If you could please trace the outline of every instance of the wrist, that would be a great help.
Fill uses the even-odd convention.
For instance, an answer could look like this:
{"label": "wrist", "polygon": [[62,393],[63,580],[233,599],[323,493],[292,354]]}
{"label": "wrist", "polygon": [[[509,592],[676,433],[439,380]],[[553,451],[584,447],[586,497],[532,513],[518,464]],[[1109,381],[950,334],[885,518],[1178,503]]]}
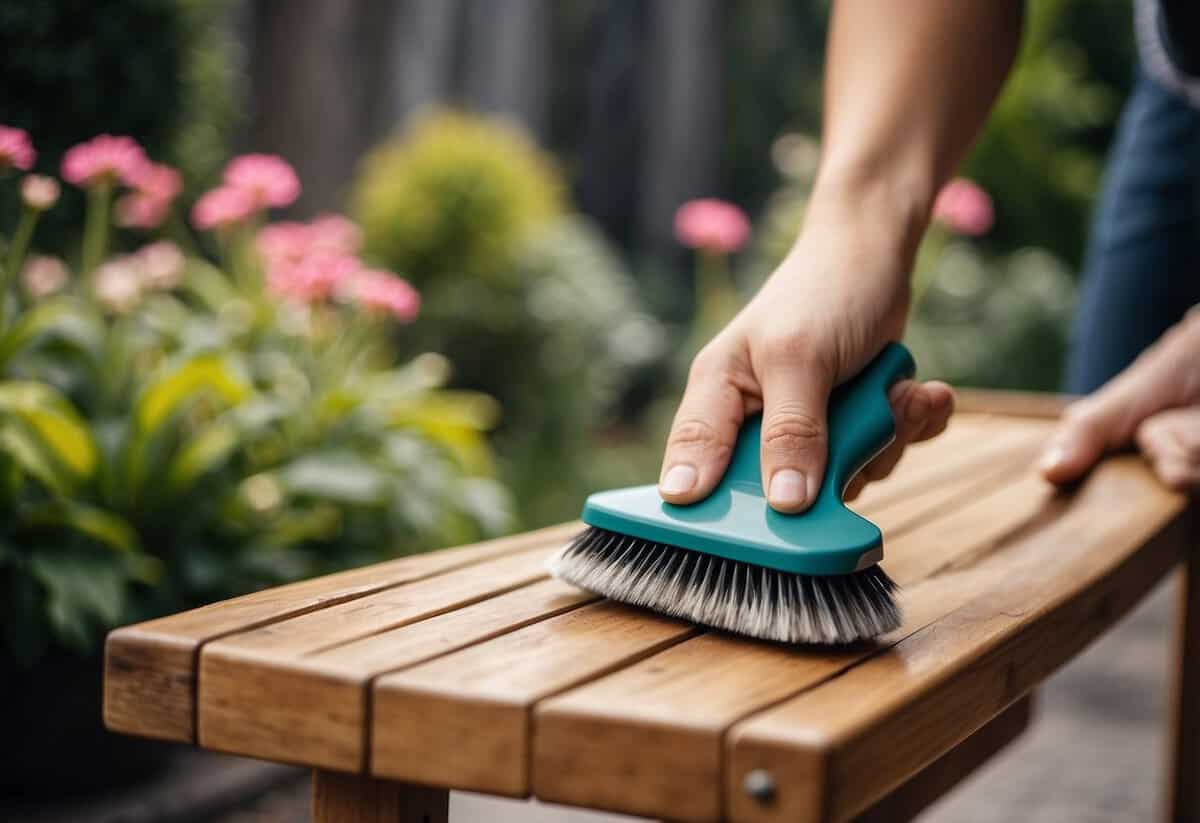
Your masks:
{"label": "wrist", "polygon": [[855,231],[865,230],[890,242],[893,252],[903,260],[906,270],[914,256],[929,222],[931,210],[938,186],[931,174],[902,172],[883,173],[873,170],[831,166],[822,167],[815,182],[806,218],[806,227],[809,222],[823,226],[838,224],[853,227]]}

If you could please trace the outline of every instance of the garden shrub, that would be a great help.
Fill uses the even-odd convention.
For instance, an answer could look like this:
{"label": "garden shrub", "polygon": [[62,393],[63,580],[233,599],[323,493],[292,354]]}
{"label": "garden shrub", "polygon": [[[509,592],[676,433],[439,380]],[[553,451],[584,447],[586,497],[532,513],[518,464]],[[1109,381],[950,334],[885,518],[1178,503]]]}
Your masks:
{"label": "garden shrub", "polygon": [[661,354],[663,343],[660,325],[643,309],[637,286],[617,252],[585,217],[568,212],[563,199],[564,182],[548,157],[512,125],[464,114],[439,112],[428,115],[373,151],[364,162],[351,196],[352,214],[363,227],[365,253],[375,262],[402,273],[422,288],[423,312],[410,330],[424,347],[444,353],[455,366],[455,383],[496,396],[505,412],[496,440],[504,477],[515,496],[526,526],[574,517],[584,495],[595,487],[589,456],[597,429],[610,420],[630,377]]}

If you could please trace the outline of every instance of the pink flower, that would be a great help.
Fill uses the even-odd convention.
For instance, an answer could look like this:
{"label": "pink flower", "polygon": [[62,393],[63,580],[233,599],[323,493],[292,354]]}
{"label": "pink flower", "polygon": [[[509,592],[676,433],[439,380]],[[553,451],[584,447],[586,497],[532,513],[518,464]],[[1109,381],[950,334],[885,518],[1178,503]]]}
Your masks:
{"label": "pink flower", "polygon": [[193,225],[200,230],[223,229],[240,223],[255,213],[258,208],[252,194],[243,189],[224,185],[206,193],[197,200],[193,207],[191,216]]}
{"label": "pink flower", "polygon": [[55,256],[37,255],[30,258],[21,271],[20,279],[27,293],[34,299],[38,299],[48,296],[61,290],[65,287],[69,279],[69,273],[63,261]]}
{"label": "pink flower", "polygon": [[315,252],[349,255],[357,254],[361,248],[362,234],[358,226],[352,221],[341,215],[329,213],[320,215],[312,220],[309,225],[311,249]]}
{"label": "pink flower", "polygon": [[361,246],[361,232],[357,225],[341,215],[327,214],[318,217],[308,224],[292,221],[280,221],[264,227],[258,234],[255,244],[268,267],[285,263],[296,263],[310,255],[345,256],[354,256]]}
{"label": "pink flower", "polygon": [[310,253],[312,245],[312,233],[308,224],[292,221],[280,221],[266,226],[259,231],[256,238],[256,247],[268,268],[281,265],[294,264],[299,262]]}
{"label": "pink flower", "polygon": [[22,129],[0,125],[0,172],[4,172],[10,167],[28,171],[33,165],[37,156],[27,132]]}
{"label": "pink flower", "polygon": [[329,298],[362,270],[362,263],[357,258],[349,256],[311,255],[298,261],[276,265],[268,270],[266,280],[268,290],[278,296],[299,302],[308,303],[320,302]]}
{"label": "pink flower", "polygon": [[171,204],[182,189],[182,176],[178,170],[165,164],[147,163],[136,182],[134,191],[126,195],[117,203],[116,218],[119,225],[131,228],[152,229],[161,225],[168,215]]}
{"label": "pink flower", "polygon": [[744,212],[735,205],[718,199],[706,198],[687,202],[676,211],[674,226],[677,240],[686,247],[727,254],[735,252],[743,246],[749,236],[750,224]]}
{"label": "pink flower", "polygon": [[932,210],[932,219],[957,233],[972,236],[980,236],[986,234],[994,224],[994,213],[992,201],[987,192],[973,182],[964,178],[956,178],[945,185],[938,194]]}
{"label": "pink flower", "polygon": [[150,162],[146,164],[141,173],[134,184],[137,192],[153,198],[170,202],[174,200],[182,190],[183,183],[181,173],[176,169],[168,165]]}
{"label": "pink flower", "polygon": [[235,158],[229,162],[224,171],[225,186],[243,190],[251,194],[257,207],[282,207],[290,205],[298,198],[302,187],[293,168],[279,156],[262,154],[247,154]]}
{"label": "pink flower", "polygon": [[420,305],[420,294],[405,280],[389,272],[376,270],[362,270],[350,282],[348,290],[350,298],[372,313],[389,314],[402,323],[408,323],[416,318]]}
{"label": "pink flower", "polygon": [[119,225],[127,228],[148,229],[158,228],[166,218],[169,210],[169,201],[160,199],[135,191],[124,196],[116,203],[116,220]]}
{"label": "pink flower", "polygon": [[24,177],[21,183],[21,197],[27,207],[39,212],[48,210],[58,201],[60,194],[60,186],[57,180],[51,177],[41,175],[31,174]]}
{"label": "pink flower", "polygon": [[142,295],[142,284],[137,261],[131,256],[122,256],[104,263],[94,271],[94,290],[96,298],[104,308],[113,313],[124,314],[136,306]]}
{"label": "pink flower", "polygon": [[84,188],[99,184],[120,182],[133,187],[144,174],[149,161],[141,147],[131,137],[102,134],[67,150],[61,165],[62,178],[73,184]]}
{"label": "pink flower", "polygon": [[133,255],[141,278],[141,283],[144,288],[151,290],[170,290],[180,283],[184,271],[185,257],[177,245],[171,241],[162,240],[145,245]]}

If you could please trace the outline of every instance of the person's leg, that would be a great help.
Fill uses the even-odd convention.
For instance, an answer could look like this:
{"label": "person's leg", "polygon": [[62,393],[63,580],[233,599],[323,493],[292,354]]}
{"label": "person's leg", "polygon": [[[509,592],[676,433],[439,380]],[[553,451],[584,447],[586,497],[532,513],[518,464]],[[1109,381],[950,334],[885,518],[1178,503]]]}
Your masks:
{"label": "person's leg", "polygon": [[1200,299],[1200,112],[1140,72],[1121,118],[1104,185],[1093,220],[1091,237],[1085,257],[1081,300],[1071,341],[1066,384],[1067,391],[1083,394],[1094,390],[1118,373]]}

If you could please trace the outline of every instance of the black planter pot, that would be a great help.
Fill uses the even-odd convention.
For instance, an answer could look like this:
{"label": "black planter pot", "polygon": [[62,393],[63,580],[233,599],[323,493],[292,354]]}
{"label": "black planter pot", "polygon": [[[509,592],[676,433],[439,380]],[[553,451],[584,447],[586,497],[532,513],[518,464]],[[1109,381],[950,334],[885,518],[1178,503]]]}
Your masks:
{"label": "black planter pot", "polygon": [[177,746],[113,734],[104,729],[102,721],[102,661],[99,655],[89,659],[60,652],[49,655],[31,669],[18,668],[11,661],[0,658],[0,780],[0,796],[15,798],[41,798],[80,795],[131,784],[153,777],[164,770]]}

